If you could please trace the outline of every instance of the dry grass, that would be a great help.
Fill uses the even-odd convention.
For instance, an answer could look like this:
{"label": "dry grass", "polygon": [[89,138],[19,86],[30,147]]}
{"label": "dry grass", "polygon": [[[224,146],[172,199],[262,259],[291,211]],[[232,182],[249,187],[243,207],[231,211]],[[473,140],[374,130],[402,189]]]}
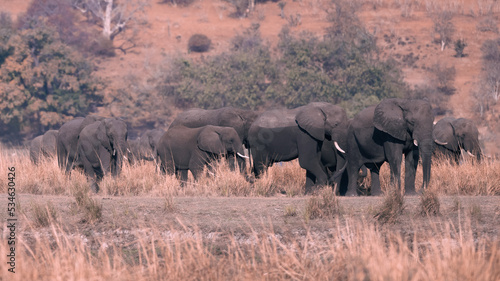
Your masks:
{"label": "dry grass", "polygon": [[400,190],[393,188],[389,188],[386,192],[382,204],[378,208],[374,216],[380,223],[384,224],[388,223],[391,224],[396,222],[404,210],[405,206],[404,202],[404,198]]}
{"label": "dry grass", "polygon": [[[180,183],[174,176],[159,174],[153,162],[144,162],[131,166],[126,163],[123,168],[121,175],[115,178],[106,176],[100,184],[101,189],[100,194],[115,196],[143,195],[156,196],[163,196],[168,193],[174,196],[272,196],[280,193],[289,196],[295,196],[304,194],[303,186],[305,179],[305,171],[299,167],[297,160],[286,163],[278,163],[269,168],[268,172],[251,184],[239,173],[231,172],[226,163],[214,164],[215,176],[208,173],[198,181],[193,181],[190,174],[188,184],[181,188]],[[72,195],[72,190],[77,186],[90,186],[85,176],[79,171],[73,171],[70,177],[64,175],[58,167],[55,159],[45,159],[40,166],[33,165],[30,161],[26,150],[0,148],[0,168],[6,171],[7,167],[15,166],[17,171],[16,178],[17,191],[23,193],[53,195]],[[437,195],[500,195],[500,161],[484,162],[480,164],[475,164],[471,161],[466,161],[458,166],[450,165],[448,161],[433,160],[432,173],[430,187]],[[389,169],[387,164],[382,166],[380,177],[382,190],[387,190],[389,183]],[[419,166],[416,178],[417,192],[422,183],[422,174]],[[0,187],[0,191],[5,192],[6,185]],[[404,164],[401,172],[404,174]]]}
{"label": "dry grass", "polygon": [[435,191],[431,189],[427,189],[421,194],[420,199],[420,203],[419,207],[420,209],[420,213],[424,215],[438,215],[440,212],[440,204],[439,199]]}
{"label": "dry grass", "polygon": [[304,213],[306,220],[320,218],[332,218],[341,214],[342,210],[339,204],[338,199],[331,187],[327,186],[319,191],[319,195],[311,197],[307,200]]}
{"label": "dry grass", "polygon": [[[3,262],[0,279],[5,280],[281,280],[285,279],[302,280],[498,280],[500,259],[498,243],[483,237],[475,238],[469,221],[456,228],[446,222],[436,226],[434,231],[419,230],[409,239],[391,231],[377,228],[372,224],[350,221],[335,224],[333,234],[328,237],[322,237],[309,230],[305,236],[282,237],[270,230],[250,233],[244,238],[227,234],[216,239],[199,231],[186,229],[163,231],[150,226],[143,226],[144,232],[135,232],[133,241],[125,245],[117,245],[112,238],[101,237],[92,242],[82,236],[67,232],[59,224],[51,224],[47,234],[18,238],[18,264],[16,274],[8,273]],[[6,243],[0,243],[0,255],[5,257],[8,249]]]}

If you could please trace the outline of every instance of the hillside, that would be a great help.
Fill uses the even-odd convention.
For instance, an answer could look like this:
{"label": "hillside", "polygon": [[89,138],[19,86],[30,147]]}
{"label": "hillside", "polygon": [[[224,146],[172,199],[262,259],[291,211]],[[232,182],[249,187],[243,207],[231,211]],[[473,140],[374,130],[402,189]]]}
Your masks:
{"label": "hillside", "polygon": [[[433,78],[428,69],[437,64],[443,67],[455,67],[456,75],[452,86],[457,89],[445,106],[446,115],[473,118],[480,126],[480,131],[486,154],[491,155],[499,152],[494,142],[497,136],[492,133],[498,132],[498,114],[490,113],[478,119],[477,108],[472,94],[477,88],[481,74],[481,46],[484,41],[499,38],[498,32],[493,31],[479,31],[477,26],[491,18],[497,27],[497,18],[500,12],[500,5],[494,1],[483,0],[447,1],[433,1],[415,0],[411,1],[395,0],[359,0],[354,2],[358,15],[369,31],[375,35],[382,56],[395,58],[403,67],[404,79],[412,87],[421,87],[429,84]],[[97,59],[99,75],[109,83],[108,94],[120,88],[131,75],[140,79],[138,83],[149,84],[152,77],[158,76],[163,64],[168,62],[168,58],[180,55],[196,58],[210,56],[225,51],[229,48],[231,38],[254,23],[259,23],[262,37],[272,46],[276,46],[279,33],[290,17],[300,15],[300,25],[291,28],[293,32],[310,31],[320,36],[325,33],[325,28],[330,24],[327,19],[327,11],[332,8],[329,0],[315,0],[287,1],[284,9],[285,19],[280,16],[280,8],[276,2],[258,3],[254,11],[245,18],[231,17],[235,7],[229,2],[218,0],[198,0],[187,7],[174,6],[156,1],[150,1],[150,5],[145,9],[145,23],[137,27],[139,30],[135,48],[125,54],[117,50],[116,57]],[[452,44],[441,51],[441,47],[435,40],[432,16],[443,10],[451,11],[453,15],[452,22],[455,28],[451,40],[463,39],[466,43],[465,57],[456,58]],[[210,51],[201,55],[187,52],[187,44],[189,37],[196,33],[203,33],[211,39],[212,47]],[[25,11],[29,4],[28,0],[18,1],[0,0],[0,7],[15,16]],[[108,107],[99,109],[99,113],[105,115],[119,115],[120,111],[119,105],[112,104]],[[154,126],[166,126],[172,117],[167,117]],[[170,108],[164,111],[175,115],[178,110]],[[117,38],[114,45],[119,45],[121,39]]]}

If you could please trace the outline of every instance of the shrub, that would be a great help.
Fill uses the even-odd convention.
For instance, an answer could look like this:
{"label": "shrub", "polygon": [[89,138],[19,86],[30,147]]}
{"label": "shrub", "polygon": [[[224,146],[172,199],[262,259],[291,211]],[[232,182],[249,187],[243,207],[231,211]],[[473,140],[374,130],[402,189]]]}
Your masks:
{"label": "shrub", "polygon": [[386,191],[383,203],[379,206],[374,218],[378,220],[381,224],[391,224],[396,222],[399,217],[402,213],[405,207],[404,204],[404,198],[400,190],[392,186]]}
{"label": "shrub", "polygon": [[420,213],[423,215],[438,215],[440,212],[440,204],[439,199],[435,191],[428,189],[427,189],[421,194],[420,199],[420,203],[419,207],[420,209]]}
{"label": "shrub", "polygon": [[305,209],[304,213],[306,218],[306,220],[318,218],[332,218],[337,215],[341,213],[341,208],[338,201],[337,197],[332,190],[332,188],[328,186],[319,191],[319,196],[314,196],[307,200]]}
{"label": "shrub", "polygon": [[467,44],[464,39],[459,39],[454,42],[455,47],[455,53],[456,51],[455,57],[464,57],[468,55],[464,54],[464,50],[467,45]]}
{"label": "shrub", "polygon": [[211,45],[211,41],[206,35],[200,34],[195,34],[190,37],[190,38],[188,42],[188,51],[193,52],[207,52],[209,49]]}
{"label": "shrub", "polygon": [[89,52],[97,56],[108,57],[113,57],[116,55],[115,50],[115,48],[113,44],[113,41],[100,35],[98,35],[96,39],[92,42],[89,48]]}

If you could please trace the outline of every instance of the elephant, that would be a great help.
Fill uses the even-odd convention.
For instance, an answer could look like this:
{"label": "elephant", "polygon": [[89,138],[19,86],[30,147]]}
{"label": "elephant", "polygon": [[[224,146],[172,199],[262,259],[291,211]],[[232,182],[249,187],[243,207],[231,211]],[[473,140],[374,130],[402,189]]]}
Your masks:
{"label": "elephant", "polygon": [[95,115],[90,115],[84,118],[78,117],[69,121],[62,125],[59,130],[56,141],[58,162],[59,167],[68,175],[74,167],[80,166],[81,168],[81,163],[77,162],[76,163],[78,154],[77,151],[78,137],[80,132],[88,125],[93,123],[97,121],[103,120],[105,118]]}
{"label": "elephant", "polygon": [[92,189],[97,193],[99,190],[98,182],[100,182],[105,174],[111,173],[114,176],[119,175],[122,165],[124,159],[127,160],[126,154],[128,147],[127,141],[128,133],[127,125],[123,120],[116,118],[107,118],[100,121],[96,121],[89,125],[85,126],[79,134],[77,150],[79,159],[83,165],[85,174],[92,179]]}
{"label": "elephant", "polygon": [[347,140],[347,159],[348,189],[345,195],[352,196],[356,195],[358,175],[360,169],[364,164],[372,173],[372,195],[381,195],[379,175],[380,166],[386,161],[390,164],[391,184],[401,189],[401,171],[402,155],[405,154],[405,194],[415,194],[415,178],[419,157],[422,157],[423,175],[423,190],[429,185],[431,173],[431,159],[434,142],[432,138],[433,116],[431,106],[429,102],[422,100],[392,98],[381,101],[378,105],[367,107],[356,115],[349,126]]}
{"label": "elephant", "polygon": [[479,132],[472,120],[464,118],[445,117],[437,122],[434,126],[433,133],[433,138],[436,145],[435,148],[435,153],[440,154],[450,161],[451,164],[459,164],[462,149],[466,151],[469,156],[475,157],[480,164],[482,158],[482,154],[479,142]]}
{"label": "elephant", "polygon": [[160,169],[163,173],[174,174],[181,180],[181,184],[187,181],[189,169],[196,181],[199,177],[205,166],[222,156],[227,157],[233,154],[241,165],[245,160],[242,142],[234,128],[208,125],[198,128],[190,128],[182,126],[177,126],[169,128],[165,134],[160,139],[158,146],[157,153],[161,162]]}
{"label": "elephant", "polygon": [[41,135],[36,137],[31,141],[30,148],[30,158],[33,163],[37,165],[43,157],[51,157],[56,155],[56,141],[58,130],[50,130]]}
{"label": "elephant", "polygon": [[[348,122],[345,110],[338,106],[324,102],[315,102],[293,109],[277,109],[264,112],[257,118],[251,126],[248,133],[253,161],[253,173],[257,178],[270,166],[275,162],[288,161],[298,158],[300,167],[306,170],[306,180],[305,185],[306,193],[310,192],[315,184],[322,185],[327,184],[329,179],[327,169],[322,161],[329,161],[321,151],[322,147],[339,156],[332,160],[335,167],[341,167],[345,165],[339,161],[345,159],[345,152]],[[323,146],[326,141],[332,141],[329,145]]]}
{"label": "elephant", "polygon": [[160,137],[166,132],[162,129],[150,129],[152,130],[147,130],[139,137],[133,140],[128,140],[129,146],[131,153],[131,157],[129,157],[129,162],[132,164],[137,161],[143,160],[148,161],[155,161],[155,163],[159,163],[157,157],[157,147]]}
{"label": "elephant", "polygon": [[[251,125],[258,115],[255,111],[250,110],[246,110],[230,107],[224,107],[219,109],[209,110],[194,108],[181,113],[180,113],[170,125],[170,129],[177,126],[184,126],[190,128],[197,128],[209,125],[227,127],[231,127],[236,130],[239,137],[247,149],[250,149],[248,137],[248,131]],[[228,159],[231,170],[234,170],[234,160],[232,156],[228,158]],[[244,161],[240,167],[240,171],[246,171],[246,165]]]}

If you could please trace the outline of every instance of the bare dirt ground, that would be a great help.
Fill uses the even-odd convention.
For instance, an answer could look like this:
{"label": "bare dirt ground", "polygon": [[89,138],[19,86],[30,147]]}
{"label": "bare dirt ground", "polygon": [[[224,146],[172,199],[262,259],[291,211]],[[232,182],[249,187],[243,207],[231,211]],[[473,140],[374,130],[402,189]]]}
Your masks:
{"label": "bare dirt ground", "polygon": [[[175,197],[173,211],[165,208],[165,198],[139,196],[111,197],[94,196],[102,205],[102,219],[95,222],[86,222],[76,207],[75,198],[70,196],[55,196],[24,194],[17,194],[21,227],[18,233],[28,240],[36,236],[51,233],[51,227],[33,227],[33,204],[45,206],[50,202],[55,208],[57,222],[66,232],[76,235],[83,235],[89,243],[99,245],[99,241],[114,241],[117,246],[125,246],[135,240],[139,236],[148,235],[148,230],[152,228],[161,231],[165,239],[173,235],[191,235],[195,232],[201,233],[217,244],[224,245],[229,237],[240,239],[242,243],[251,243],[246,240],[255,232],[272,232],[284,239],[299,239],[303,236],[314,235],[327,239],[330,235],[335,234],[337,228],[349,222],[358,221],[370,224],[377,224],[374,214],[382,201],[383,197],[339,198],[340,214],[327,218],[307,219],[304,213],[306,203],[310,196],[290,197],[281,196],[267,197]],[[421,215],[419,210],[420,196],[405,197],[405,209],[396,223],[382,226],[411,240],[413,235],[419,230],[429,231],[436,230],[442,231],[441,226],[445,223],[450,223],[455,228],[448,230],[452,233],[459,233],[462,226],[466,221],[472,226],[472,232],[477,237],[482,237],[500,242],[500,196],[440,196],[440,214],[436,216]],[[7,206],[7,196],[3,193],[0,197],[0,206]],[[0,212],[0,220],[6,221],[6,212]],[[295,215],[289,215],[289,209],[297,211]],[[2,235],[6,234],[5,228]]]}

